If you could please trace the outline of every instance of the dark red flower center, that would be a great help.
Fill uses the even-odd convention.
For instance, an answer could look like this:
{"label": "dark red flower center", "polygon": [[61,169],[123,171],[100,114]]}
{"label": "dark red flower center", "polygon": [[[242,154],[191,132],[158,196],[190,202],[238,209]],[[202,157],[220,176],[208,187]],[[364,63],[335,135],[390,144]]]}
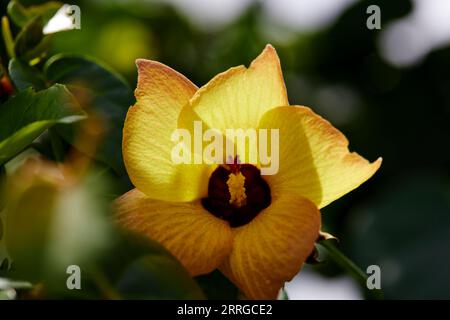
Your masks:
{"label": "dark red flower center", "polygon": [[215,216],[224,220],[228,221],[231,227],[238,227],[247,224],[257,216],[259,212],[270,205],[271,201],[270,189],[267,183],[263,178],[259,169],[253,165],[249,164],[239,164],[235,163],[230,165],[221,165],[213,172],[209,180],[208,189],[208,197],[202,199],[202,203],[205,209],[206,209]]}

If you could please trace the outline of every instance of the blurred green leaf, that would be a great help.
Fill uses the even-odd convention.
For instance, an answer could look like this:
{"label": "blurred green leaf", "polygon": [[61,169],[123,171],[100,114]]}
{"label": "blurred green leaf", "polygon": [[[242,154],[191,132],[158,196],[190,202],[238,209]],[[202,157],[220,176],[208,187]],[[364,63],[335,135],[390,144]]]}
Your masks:
{"label": "blurred green leaf", "polygon": [[15,281],[8,279],[4,278],[0,278],[0,290],[11,289],[30,289],[32,285],[28,282],[22,281]]}
{"label": "blurred green leaf", "polygon": [[387,299],[450,299],[450,279],[448,275],[450,260],[448,253],[450,242],[450,195],[448,188],[447,171],[435,172],[429,170],[421,172],[412,172],[407,175],[399,177],[384,189],[378,191],[378,195],[360,207],[355,209],[349,222],[352,230],[348,243],[351,244],[352,256],[366,266],[375,264],[380,266],[382,274],[381,282],[383,290]]}
{"label": "blurred green leaf", "polygon": [[[35,167],[35,162],[29,162],[16,171],[9,187],[9,199],[6,209],[6,243],[14,262],[13,270],[0,275],[44,284],[45,298],[100,298],[115,299],[124,298],[147,299],[199,299],[204,298],[202,291],[184,268],[169,252],[156,242],[115,228],[112,222],[108,195],[111,191],[109,180],[95,170],[83,178],[73,179],[53,163],[44,163]],[[69,265],[80,266],[82,290],[68,290],[66,283],[68,276],[66,270]]]}
{"label": "blurred green leaf", "polygon": [[21,281],[16,281],[6,278],[4,278],[0,277],[0,300],[11,300],[16,298],[18,289],[19,290],[28,290],[32,288],[32,286],[29,282]]}
{"label": "blurred green leaf", "polygon": [[[4,166],[5,165],[0,165],[0,221],[1,219],[1,213],[4,207],[5,202],[4,197],[4,192],[6,181],[6,170]],[[0,242],[2,238],[2,229],[0,226]],[[1,225],[1,221],[0,223]]]}
{"label": "blurred green leaf", "polygon": [[219,271],[216,270],[206,275],[199,276],[195,278],[198,283],[209,300],[234,300],[238,299],[239,295],[239,291],[235,285]]}
{"label": "blurred green leaf", "polygon": [[91,175],[79,179],[61,170],[56,164],[40,163],[31,162],[24,165],[11,180],[8,192],[9,196],[6,208],[6,244],[9,252],[14,262],[14,271],[16,276],[29,281],[38,282],[43,281],[49,292],[66,290],[67,267],[71,265],[84,266],[101,251],[108,247],[112,229],[108,220],[109,208],[109,203],[104,196],[108,189],[108,183]]}
{"label": "blurred green leaf", "polygon": [[54,204],[56,200],[56,187],[49,184],[38,184],[30,187],[26,190],[16,199],[9,199],[6,211],[6,223],[7,227],[6,232],[5,239],[8,250],[11,254],[18,269],[19,275],[31,281],[39,281],[45,270],[43,259],[44,257],[43,253],[48,237],[48,228],[52,221],[52,212]]}
{"label": "blurred green leaf", "polygon": [[160,244],[141,236],[115,229],[109,238],[108,245],[104,250],[98,251],[96,255],[92,255],[84,261],[77,262],[82,271],[82,290],[70,291],[66,289],[64,278],[53,275],[51,279],[46,280],[45,285],[50,289],[47,297],[83,298],[124,299],[205,299],[204,294],[197,284],[177,260],[164,248]]}
{"label": "blurred green leaf", "polygon": [[9,75],[12,81],[18,90],[23,90],[29,87],[32,87],[36,90],[40,90],[45,89],[45,81],[43,77],[37,69],[29,65],[25,62],[20,61],[16,59],[11,59],[8,67]]}
{"label": "blurred green leaf", "polygon": [[36,93],[31,89],[24,90],[0,106],[0,164],[4,163],[16,155],[30,144],[46,129],[58,123],[68,124],[81,120],[84,116],[70,92],[62,85],[55,85],[50,88]]}
{"label": "blurred green leaf", "polygon": [[0,270],[8,270],[10,266],[10,257],[7,250],[4,238],[5,232],[5,227],[4,218],[2,214],[2,212],[0,212]]}
{"label": "blurred green leaf", "polygon": [[0,165],[0,270],[9,268],[9,256],[6,247],[4,239],[5,231],[3,210],[4,208],[6,199],[5,198],[6,173],[5,167],[2,165]]}
{"label": "blurred green leaf", "polygon": [[[2,240],[4,233],[4,229],[2,219],[0,216],[0,241]],[[1,263],[1,259],[0,261]]]}
{"label": "blurred green leaf", "polygon": [[131,263],[125,271],[118,283],[118,290],[124,298],[129,299],[203,299],[205,298],[201,290],[195,282],[176,260],[167,255],[149,255],[142,257]]}
{"label": "blurred green leaf", "polygon": [[[121,150],[122,138],[122,130],[126,114],[129,107],[133,102],[133,93],[131,89],[124,79],[113,71],[95,61],[85,57],[74,55],[57,55],[49,60],[46,65],[44,71],[47,78],[50,81],[66,84],[73,94],[77,97],[80,104],[88,113],[93,112],[101,116],[105,123],[106,129],[105,135],[107,138],[102,143],[97,153],[93,156],[98,160],[110,166],[119,174],[125,173]],[[81,148],[74,139],[74,135],[76,131],[71,128],[66,127],[60,130],[64,138],[77,147]]]}
{"label": "blurred green leaf", "polygon": [[0,290],[0,300],[10,300],[14,299],[16,295],[15,290],[11,289],[6,289],[8,290]]}
{"label": "blurred green leaf", "polygon": [[104,273],[105,278],[112,284],[114,284],[118,294],[121,298],[134,299],[201,299],[205,298],[204,294],[196,282],[176,259],[163,247],[158,243],[147,238],[130,232],[120,230],[112,241],[112,245],[108,253],[102,259],[98,265]]}

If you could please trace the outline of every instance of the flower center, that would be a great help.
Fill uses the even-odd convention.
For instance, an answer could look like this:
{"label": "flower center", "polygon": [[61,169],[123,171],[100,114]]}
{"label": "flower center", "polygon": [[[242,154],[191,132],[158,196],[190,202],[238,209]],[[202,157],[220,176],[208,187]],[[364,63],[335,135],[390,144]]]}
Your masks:
{"label": "flower center", "polygon": [[245,204],[247,196],[246,195],[245,190],[246,192],[245,185],[245,176],[240,172],[236,173],[238,174],[232,173],[230,174],[228,179],[227,181],[228,189],[230,196],[230,201],[229,199],[230,204],[232,204],[238,207],[240,207]]}
{"label": "flower center", "polygon": [[247,224],[257,216],[259,212],[270,205],[271,201],[270,189],[266,181],[262,178],[260,170],[256,167],[250,164],[233,164],[229,165],[221,165],[213,172],[209,180],[208,189],[208,197],[202,199],[202,203],[205,209],[206,209],[215,216],[224,220],[228,221],[231,227],[238,227]]}

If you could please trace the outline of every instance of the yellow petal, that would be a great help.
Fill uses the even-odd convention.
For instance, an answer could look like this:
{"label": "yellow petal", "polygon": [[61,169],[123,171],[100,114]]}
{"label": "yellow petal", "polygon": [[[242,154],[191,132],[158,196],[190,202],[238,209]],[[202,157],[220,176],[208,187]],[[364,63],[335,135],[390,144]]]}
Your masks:
{"label": "yellow petal", "polygon": [[200,201],[188,203],[175,203],[153,200],[147,197],[139,190],[134,189],[123,195],[115,201],[116,218],[119,224],[129,230],[146,236],[160,243],[174,255],[184,266],[192,276],[208,273],[216,269],[231,251],[232,247],[232,234],[231,229],[226,221],[216,218],[202,207]]}
{"label": "yellow petal", "polygon": [[312,251],[320,229],[320,213],[314,204],[305,198],[289,195],[285,195],[274,199],[271,205],[260,213],[257,217],[248,224],[238,228],[234,229],[234,238],[233,251],[227,260],[221,265],[220,270],[250,299],[275,299],[284,282],[291,280],[299,271],[302,265]]}
{"label": "yellow petal", "polygon": [[288,104],[286,91],[279,60],[275,50],[271,45],[267,45],[261,54],[253,61],[248,69],[243,66],[234,67],[216,76],[207,84],[197,91],[193,98],[191,99],[190,108],[204,121],[206,126],[223,131],[226,129],[239,128],[245,129],[250,128],[256,128],[260,118],[266,111],[272,108]]}
{"label": "yellow petal", "polygon": [[172,161],[171,152],[176,143],[171,140],[172,134],[176,128],[179,115],[182,108],[197,90],[196,86],[182,75],[161,63],[141,59],[137,61],[138,71],[138,82],[135,94],[138,102],[128,111],[123,132],[123,157],[130,179],[136,187],[151,198],[170,201],[189,201],[203,197],[207,194],[207,185],[209,176],[212,169],[203,165],[196,165],[176,164]]}
{"label": "yellow petal", "polygon": [[371,164],[357,153],[348,151],[348,141],[345,136],[328,122],[313,112],[309,108],[297,106],[285,106],[268,111],[262,118],[259,127],[279,129],[279,170],[277,174],[268,176],[266,178],[271,188],[272,193],[294,193],[308,198],[321,208],[356,188],[368,179],[377,171],[381,164],[381,158]]}

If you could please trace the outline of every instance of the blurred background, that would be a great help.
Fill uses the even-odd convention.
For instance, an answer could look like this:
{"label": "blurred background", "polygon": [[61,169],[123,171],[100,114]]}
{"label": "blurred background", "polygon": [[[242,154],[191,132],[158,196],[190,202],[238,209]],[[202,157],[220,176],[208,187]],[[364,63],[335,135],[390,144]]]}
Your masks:
{"label": "blurred background", "polygon": [[[306,105],[327,119],[348,137],[351,148],[371,161],[382,155],[383,165],[376,175],[361,187],[322,210],[324,229],[339,238],[342,251],[364,269],[373,264],[381,266],[381,284],[386,299],[450,299],[450,0],[400,0],[394,1],[318,0],[87,0],[69,2],[81,8],[81,29],[54,34],[51,49],[54,54],[63,52],[86,54],[104,62],[124,77],[133,89],[136,83],[135,58],[145,58],[161,61],[184,74],[198,85],[203,85],[216,74],[236,65],[249,63],[268,42],[274,45],[280,57],[291,104]],[[290,299],[360,299],[364,297],[357,284],[328,259],[326,263],[306,267],[303,273],[286,286]],[[370,30],[366,27],[367,7],[374,4],[381,8],[381,30]],[[23,0],[23,4],[44,2]],[[125,183],[121,191],[131,187]],[[57,29],[58,20],[51,26]]]}

